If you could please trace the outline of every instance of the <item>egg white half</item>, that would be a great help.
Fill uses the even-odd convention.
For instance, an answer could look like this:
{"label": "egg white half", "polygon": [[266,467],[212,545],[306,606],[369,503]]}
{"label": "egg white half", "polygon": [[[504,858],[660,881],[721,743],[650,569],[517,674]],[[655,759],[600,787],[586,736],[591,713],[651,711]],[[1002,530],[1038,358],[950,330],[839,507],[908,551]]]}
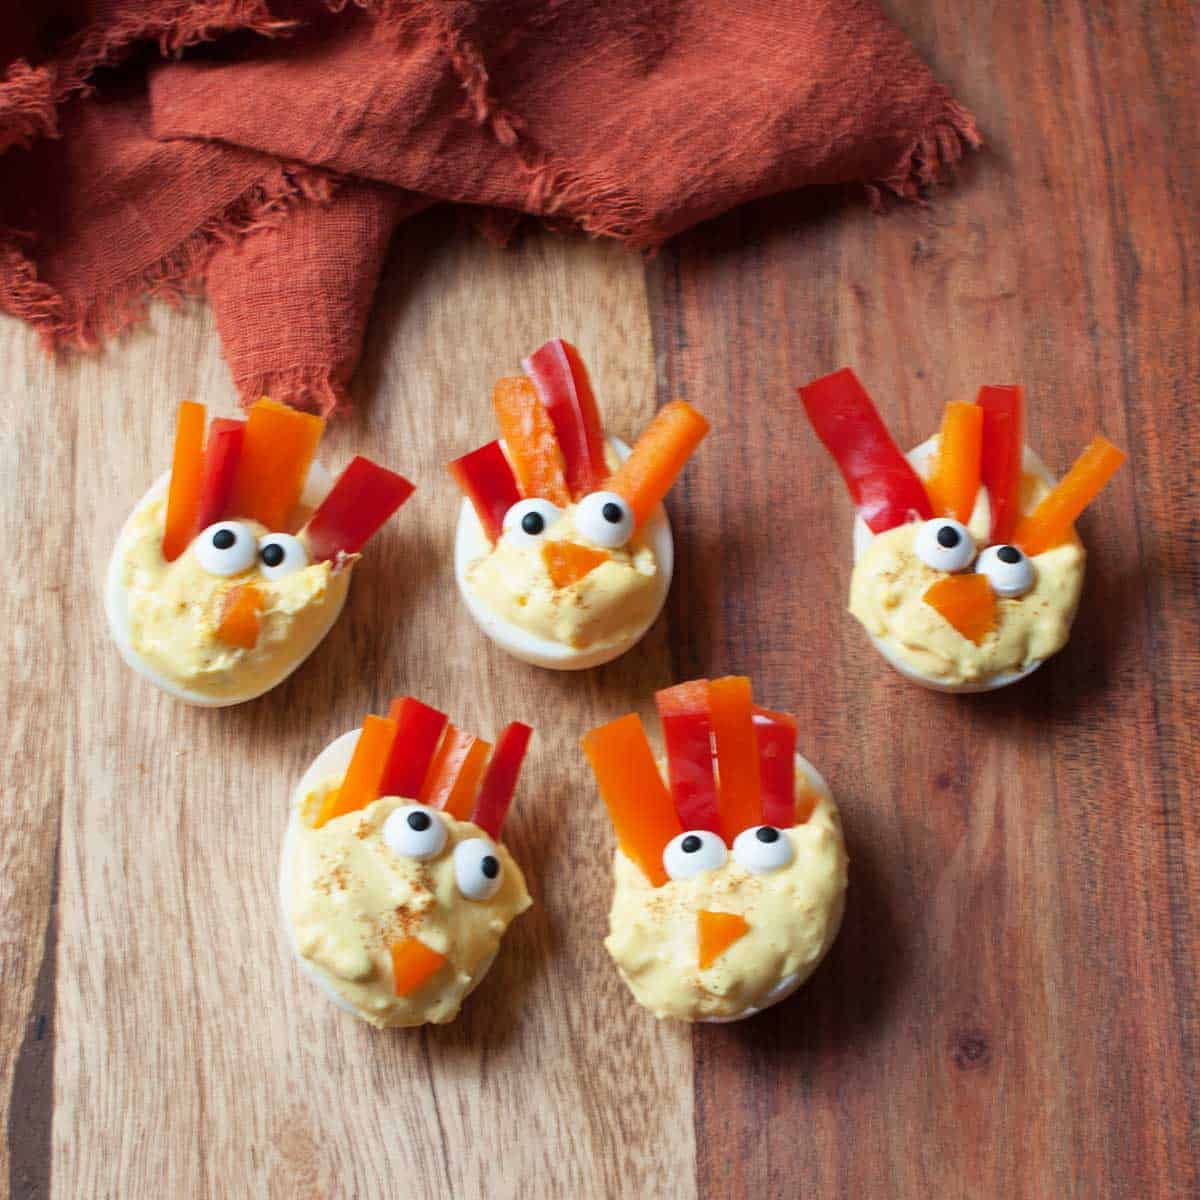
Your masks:
{"label": "egg white half", "polygon": [[[559,670],[582,670],[606,663],[625,653],[641,639],[658,618],[665,603],[673,573],[674,557],[673,538],[665,510],[661,504],[640,531],[653,550],[657,561],[657,571],[652,584],[656,593],[651,617],[616,643],[592,649],[577,649],[533,634],[498,616],[472,592],[465,577],[472,562],[490,552],[492,546],[469,500],[464,499],[461,505],[455,540],[455,575],[460,593],[473,619],[491,640],[518,659],[540,667]],[[621,462],[630,455],[630,447],[619,439],[609,436],[608,443]]]}
{"label": "egg white half", "polygon": [[[288,914],[288,907],[292,881],[292,863],[294,856],[294,840],[297,835],[302,803],[309,794],[328,779],[344,777],[361,733],[361,729],[354,729],[340,736],[327,746],[308,767],[291,795],[289,818],[283,841],[279,877],[279,890],[285,934],[292,952],[303,972],[316,983],[339,1008],[356,1016],[361,1016],[360,1012],[337,992],[319,970],[299,953]],[[497,951],[483,963],[464,996],[464,1001],[481,983],[496,959]]]}
{"label": "egg white half", "polygon": [[[224,707],[252,700],[275,687],[303,663],[322,641],[341,613],[346,598],[330,609],[327,620],[310,647],[292,662],[275,678],[263,685],[233,696],[214,697],[176,683],[153,668],[137,653],[132,644],[126,590],[122,578],[122,559],[137,516],[149,505],[165,495],[171,475],[168,470],[158,478],[133,509],[123,526],[107,566],[104,591],[105,610],[111,634],[125,662],[148,681],[183,702],[200,707]],[[310,467],[300,502],[306,508],[316,508],[332,488],[333,478],[322,465],[314,461]]]}
{"label": "egg white half", "polygon": [[[737,1013],[727,1016],[698,1018],[700,1023],[730,1023],[752,1017],[790,997],[798,988],[812,976],[822,960],[816,962],[786,976],[777,983],[756,1006],[749,1006]],[[825,779],[809,760],[797,752],[795,758],[797,772],[805,778],[812,789],[832,804],[835,800]],[[829,940],[831,947],[840,930],[841,916]]]}
{"label": "egg white half", "polygon": [[[1035,660],[1023,669],[999,673],[985,681],[949,684],[926,675],[905,662],[880,639],[868,634],[875,647],[894,669],[908,679],[931,690],[955,694],[986,692],[1008,686],[1029,676],[1043,664],[1045,659]],[[938,437],[934,435],[910,451],[906,457],[920,476],[937,450]],[[1023,471],[1041,479],[1052,488],[1056,481],[1038,455],[1026,445],[1023,454]],[[860,516],[856,516],[853,528],[853,562],[856,563],[876,536]]]}

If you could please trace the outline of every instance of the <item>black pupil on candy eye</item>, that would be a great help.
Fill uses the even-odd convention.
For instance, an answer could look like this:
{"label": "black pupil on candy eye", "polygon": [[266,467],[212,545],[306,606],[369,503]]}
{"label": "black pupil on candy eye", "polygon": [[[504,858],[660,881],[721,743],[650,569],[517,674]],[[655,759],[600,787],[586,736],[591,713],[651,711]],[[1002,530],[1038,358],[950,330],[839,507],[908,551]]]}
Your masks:
{"label": "black pupil on candy eye", "polygon": [[487,855],[482,858],[480,862],[480,869],[483,875],[489,879],[494,879],[499,875],[500,865],[498,859],[491,855]]}
{"label": "black pupil on candy eye", "polygon": [[285,556],[285,552],[282,546],[277,543],[270,543],[261,549],[261,560],[269,567],[275,567],[279,565],[283,562]]}
{"label": "black pupil on candy eye", "polygon": [[695,835],[689,835],[682,840],[681,847],[684,853],[690,854],[699,851],[702,845],[701,839]]}
{"label": "black pupil on candy eye", "polygon": [[1015,564],[1019,562],[1021,557],[1020,551],[1017,548],[1010,545],[1003,545],[997,551],[997,557],[1002,561],[1008,564]]}
{"label": "black pupil on candy eye", "polygon": [[521,521],[521,526],[525,533],[534,536],[542,533],[545,528],[545,519],[540,513],[534,512],[529,512],[524,515]]}
{"label": "black pupil on candy eye", "polygon": [[236,535],[232,530],[226,529],[220,529],[212,536],[212,543],[215,548],[219,550],[226,550],[233,546],[236,540]]}
{"label": "black pupil on candy eye", "polygon": [[770,844],[778,841],[780,835],[778,829],[768,826],[762,826],[757,829],[756,834],[757,840],[764,843]]}
{"label": "black pupil on candy eye", "polygon": [[611,501],[604,504],[602,510],[602,514],[605,520],[613,524],[619,524],[623,515],[620,506],[614,502]]}
{"label": "black pupil on candy eye", "polygon": [[956,547],[961,540],[958,531],[951,526],[946,525],[939,528],[937,535],[937,542],[943,547],[948,549]]}
{"label": "black pupil on candy eye", "polygon": [[428,829],[431,824],[431,819],[429,815],[423,812],[413,812],[408,815],[407,822],[411,829],[418,832],[422,832]]}

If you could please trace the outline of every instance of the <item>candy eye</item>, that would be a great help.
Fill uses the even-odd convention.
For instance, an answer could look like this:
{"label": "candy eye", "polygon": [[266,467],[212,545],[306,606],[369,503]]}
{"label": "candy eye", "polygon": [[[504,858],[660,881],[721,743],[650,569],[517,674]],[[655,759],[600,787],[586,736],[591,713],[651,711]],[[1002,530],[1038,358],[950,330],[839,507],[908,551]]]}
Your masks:
{"label": "candy eye", "polygon": [[269,580],[281,579],[310,565],[305,545],[298,538],[290,534],[274,533],[263,537],[258,543],[258,555],[261,573]]}
{"label": "candy eye", "polygon": [[231,576],[246,571],[254,565],[257,554],[257,542],[254,534],[248,526],[234,521],[225,521],[208,526],[195,541],[195,554],[200,566],[209,574],[220,576]]}
{"label": "candy eye", "polygon": [[950,518],[937,518],[925,522],[918,531],[915,543],[915,552],[922,562],[936,570],[948,572],[961,572],[971,565],[976,555],[976,546],[971,533],[962,523]]}
{"label": "candy eye", "polygon": [[532,498],[520,501],[508,509],[503,522],[504,533],[515,543],[521,545],[531,545],[539,543],[546,531],[561,517],[562,513],[558,507],[550,502],[539,498]]}
{"label": "candy eye", "polygon": [[453,857],[456,880],[459,890],[466,899],[483,902],[494,896],[501,886],[501,863],[491,843],[480,837],[461,841],[455,848]]}
{"label": "candy eye", "polygon": [[684,832],[671,840],[663,850],[663,865],[671,880],[681,880],[693,877],[704,871],[719,869],[727,860],[727,849],[721,837],[707,831],[697,830]]}
{"label": "candy eye", "polygon": [[985,575],[997,596],[1013,598],[1022,596],[1032,589],[1036,581],[1036,572],[1032,561],[1018,547],[1011,545],[990,546],[980,554],[975,570]]}
{"label": "candy eye", "polygon": [[395,854],[423,861],[433,858],[444,848],[447,838],[445,823],[437,811],[422,805],[405,805],[394,810],[387,818],[382,829],[382,840]]}
{"label": "candy eye", "polygon": [[791,840],[776,827],[768,825],[761,825],[743,830],[736,838],[733,845],[733,854],[736,861],[752,874],[762,874],[784,867],[792,860],[794,852]]}
{"label": "candy eye", "polygon": [[598,546],[609,549],[618,549],[628,542],[634,531],[634,516],[627,502],[618,494],[608,491],[600,491],[586,496],[579,502],[575,516],[576,527],[583,536]]}

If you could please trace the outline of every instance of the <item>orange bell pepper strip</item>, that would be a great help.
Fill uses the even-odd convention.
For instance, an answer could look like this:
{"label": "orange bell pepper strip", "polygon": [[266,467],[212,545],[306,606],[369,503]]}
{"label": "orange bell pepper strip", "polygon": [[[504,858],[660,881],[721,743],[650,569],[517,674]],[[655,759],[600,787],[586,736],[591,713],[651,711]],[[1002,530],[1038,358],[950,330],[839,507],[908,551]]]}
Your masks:
{"label": "orange bell pepper strip", "polygon": [[220,621],[216,633],[217,638],[226,644],[248,650],[253,649],[257,642],[260,629],[259,613],[265,600],[260,589],[253,584],[243,584],[230,589],[223,597]]}
{"label": "orange bell pepper strip", "polygon": [[341,785],[326,796],[317,814],[313,827],[320,828],[330,820],[365,807],[379,797],[381,780],[389,759],[396,731],[396,721],[369,714],[365,719],[349,766]]}
{"label": "orange bell pepper strip", "polygon": [[264,397],[251,407],[246,424],[230,510],[231,516],[255,519],[273,531],[283,530],[300,499],[312,460],[323,433],[325,420]]}
{"label": "orange bell pepper strip", "polygon": [[605,455],[605,439],[598,410],[586,368],[576,348],[562,339],[552,339],[523,361],[523,367],[537,389],[553,424],[563,458],[567,485],[576,499],[602,488],[608,473]]}
{"label": "orange bell pepper strip", "polygon": [[611,558],[608,552],[564,541],[553,541],[543,543],[542,556],[552,583],[558,588],[564,588],[581,580],[597,567]]}
{"label": "orange bell pepper strip", "polygon": [[563,509],[570,504],[571,498],[565,479],[563,458],[553,424],[531,380],[522,376],[498,379],[493,392],[493,404],[499,424],[500,434],[523,496],[543,498]]}
{"label": "orange bell pepper strip", "polygon": [[746,677],[726,677],[709,682],[709,702],[716,750],[718,777],[718,800],[722,835],[729,845],[742,830],[762,823],[762,804],[757,737],[754,726],[750,679]]}
{"label": "orange bell pepper strip", "polygon": [[413,994],[446,964],[447,958],[418,939],[410,937],[391,944],[391,953],[394,991],[397,995],[403,997]]}
{"label": "orange bell pepper strip", "polygon": [[698,952],[700,969],[706,969],[733,944],[748,932],[750,927],[745,919],[737,914],[701,910],[698,914]]}
{"label": "orange bell pepper strip", "polygon": [[490,744],[449,724],[421,787],[419,797],[421,803],[444,810],[457,819],[466,821],[473,810],[480,780],[491,748]]}
{"label": "orange bell pepper strip", "polygon": [[981,479],[981,459],[984,413],[975,403],[953,402],[946,406],[941,428],[937,456],[933,470],[925,485],[935,512],[952,517],[964,524],[969,521],[976,501]]}
{"label": "orange bell pepper strip", "polygon": [[596,778],[601,796],[607,808],[621,849],[640,869],[654,887],[662,886],[668,879],[662,860],[662,854],[668,842],[682,831],[670,794],[659,772],[639,716],[630,714],[589,731],[582,740],[582,746]]}
{"label": "orange bell pepper strip", "polygon": [[938,580],[928,588],[923,597],[924,602],[932,607],[964,637],[978,645],[995,626],[995,598],[989,581],[984,574],[971,573],[947,576]]}
{"label": "orange bell pepper strip", "polygon": [[607,488],[624,498],[632,510],[638,528],[647,521],[666,494],[709,429],[709,422],[687,402],[677,400],[669,403],[659,411],[640,437],[626,460],[610,478]]}
{"label": "orange bell pepper strip", "polygon": [[169,483],[162,548],[163,558],[171,563],[186,550],[194,535],[200,506],[204,460],[205,406],[192,401],[184,401],[178,407],[172,467]]}
{"label": "orange bell pepper strip", "polygon": [[1069,537],[1074,521],[1100,492],[1127,456],[1103,436],[1097,435],[1054,489],[1042,499],[1033,512],[1019,520],[1012,541],[1031,557],[1059,545]]}

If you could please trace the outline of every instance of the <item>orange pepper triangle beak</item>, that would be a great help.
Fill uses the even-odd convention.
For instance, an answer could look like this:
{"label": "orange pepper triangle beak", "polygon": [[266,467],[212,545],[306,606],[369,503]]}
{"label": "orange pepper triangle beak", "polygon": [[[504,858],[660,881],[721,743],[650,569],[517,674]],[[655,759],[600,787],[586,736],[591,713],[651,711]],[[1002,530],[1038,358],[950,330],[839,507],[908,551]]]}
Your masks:
{"label": "orange pepper triangle beak", "polygon": [[542,550],[543,559],[554,587],[566,587],[581,580],[593,570],[611,558],[609,552],[564,541],[551,541],[544,544]]}
{"label": "orange pepper triangle beak", "polygon": [[741,915],[703,910],[698,913],[698,932],[699,964],[701,969],[707,968],[732,945],[749,931],[750,926]]}
{"label": "orange pepper triangle beak", "polygon": [[932,607],[963,636],[978,646],[995,625],[995,597],[990,583],[985,575],[977,573],[955,574],[938,580],[928,588],[922,600]]}
{"label": "orange pepper triangle beak", "polygon": [[249,650],[255,646],[259,635],[259,612],[263,604],[262,592],[254,584],[246,584],[233,588],[224,595],[220,621],[216,633],[218,639],[229,645]]}
{"label": "orange pepper triangle beak", "polygon": [[407,996],[418,990],[447,962],[447,958],[415,937],[408,937],[391,945],[394,991],[399,996]]}

